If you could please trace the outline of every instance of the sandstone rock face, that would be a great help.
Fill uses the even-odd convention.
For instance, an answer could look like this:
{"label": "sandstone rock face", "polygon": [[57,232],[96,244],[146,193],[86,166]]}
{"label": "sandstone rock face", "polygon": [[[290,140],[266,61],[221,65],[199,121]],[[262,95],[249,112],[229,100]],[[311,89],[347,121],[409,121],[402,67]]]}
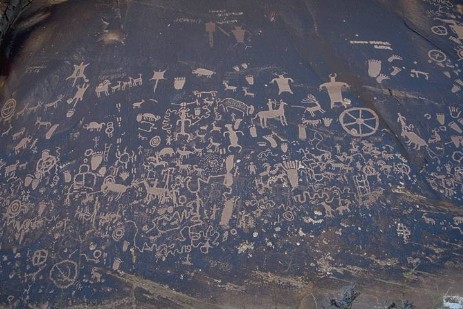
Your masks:
{"label": "sandstone rock face", "polygon": [[463,74],[463,22],[461,5],[450,1],[424,0],[339,2],[306,0],[253,2],[245,1],[108,1],[104,0],[60,1],[34,1],[3,4],[0,30],[3,37],[0,64],[0,304],[13,308],[128,308],[382,308],[454,308],[463,299],[461,261],[463,241]]}

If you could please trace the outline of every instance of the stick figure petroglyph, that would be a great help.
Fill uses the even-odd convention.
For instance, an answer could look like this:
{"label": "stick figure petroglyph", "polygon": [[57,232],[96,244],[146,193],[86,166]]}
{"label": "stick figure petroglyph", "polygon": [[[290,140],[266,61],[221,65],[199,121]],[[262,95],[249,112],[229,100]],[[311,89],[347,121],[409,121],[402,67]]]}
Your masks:
{"label": "stick figure petroglyph", "polygon": [[79,78],[82,78],[85,84],[86,83],[89,81],[84,73],[85,68],[89,65],[89,63],[85,64],[82,62],[78,65],[72,65],[74,66],[74,70],[72,74],[70,76],[66,78],[66,80],[71,79],[73,79],[73,87],[75,86],[76,82]]}

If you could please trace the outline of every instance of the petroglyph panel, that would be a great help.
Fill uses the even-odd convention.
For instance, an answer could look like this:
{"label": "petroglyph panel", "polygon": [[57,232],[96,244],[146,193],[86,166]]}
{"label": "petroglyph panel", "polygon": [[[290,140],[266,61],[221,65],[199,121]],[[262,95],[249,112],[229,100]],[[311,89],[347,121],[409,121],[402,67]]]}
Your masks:
{"label": "petroglyph panel", "polygon": [[[86,305],[86,301],[109,306],[136,306],[135,298],[163,308],[189,305],[201,308],[221,301],[209,299],[205,287],[243,296],[254,295],[254,284],[268,293],[270,284],[306,294],[313,289],[313,278],[335,278],[342,282],[364,276],[389,282],[417,275],[415,270],[431,273],[460,260],[463,230],[463,118],[461,69],[462,49],[461,12],[445,1],[421,1],[412,11],[400,0],[408,22],[395,25],[393,4],[364,4],[377,13],[367,17],[356,8],[335,9],[337,18],[327,18],[329,4],[296,3],[285,5],[236,2],[199,6],[177,2],[121,1],[50,4],[48,15],[31,5],[12,33],[12,54],[20,32],[31,33],[16,56],[0,85],[0,251],[2,280],[0,304],[16,308],[48,308]],[[426,26],[406,14],[417,10],[427,19]],[[285,307],[298,307],[296,294],[286,299]],[[34,28],[26,23],[33,15],[44,25]],[[447,45],[431,44],[418,35],[445,41]],[[387,20],[398,30],[384,31]],[[446,305],[458,301],[445,296]],[[87,13],[76,18],[79,7]],[[365,308],[381,308],[370,302]],[[307,7],[314,16],[304,16]],[[199,303],[187,294],[203,299]]]}

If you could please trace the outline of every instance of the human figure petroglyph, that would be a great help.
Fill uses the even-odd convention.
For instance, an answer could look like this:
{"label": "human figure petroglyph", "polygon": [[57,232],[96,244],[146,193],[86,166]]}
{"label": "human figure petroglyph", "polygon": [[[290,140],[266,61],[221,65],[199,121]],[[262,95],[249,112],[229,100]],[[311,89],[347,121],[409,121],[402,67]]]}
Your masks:
{"label": "human figure petroglyph", "polygon": [[242,148],[242,146],[238,144],[238,134],[239,132],[242,136],[243,135],[245,134],[241,131],[236,131],[234,130],[232,125],[230,124],[226,124],[225,126],[227,130],[227,131],[223,133],[224,138],[225,137],[228,135],[229,140],[230,144],[227,149],[228,149],[229,152],[232,148],[237,148],[239,149],[238,152],[241,152]]}
{"label": "human figure petroglyph", "polygon": [[349,103],[349,102],[343,98],[342,92],[344,89],[348,89],[350,87],[347,83],[341,82],[336,81],[337,74],[329,74],[330,80],[331,81],[320,85],[319,88],[320,91],[324,89],[327,91],[331,101],[331,108],[335,108],[335,103],[341,103],[345,108]]}
{"label": "human figure petroglyph", "polygon": [[277,74],[278,77],[275,78],[270,81],[271,84],[276,83],[278,87],[279,91],[278,93],[279,95],[282,93],[287,92],[291,94],[293,94],[289,82],[293,83],[295,81],[291,78],[285,77],[285,73],[281,74]]}
{"label": "human figure petroglyph", "polygon": [[284,107],[289,104],[281,100],[280,101],[279,108],[275,110],[274,109],[265,111],[261,111],[257,113],[255,117],[253,119],[259,118],[260,124],[262,128],[266,128],[267,126],[267,121],[268,119],[277,118],[279,119],[281,124],[283,125],[287,125],[287,121],[286,120]]}
{"label": "human figure petroglyph", "polygon": [[181,107],[178,112],[180,118],[176,123],[177,126],[180,125],[180,130],[179,132],[175,132],[175,139],[178,139],[178,136],[187,136],[187,140],[191,139],[191,134],[186,132],[186,123],[187,125],[187,122],[190,127],[192,123],[192,120],[188,118],[188,113],[189,109],[185,107]]}
{"label": "human figure petroglyph", "polygon": [[86,83],[89,81],[84,73],[85,69],[89,64],[90,63],[85,64],[82,62],[78,65],[72,65],[74,66],[74,70],[72,74],[68,77],[67,76],[66,80],[71,79],[73,79],[73,87],[75,86],[76,82],[79,78],[82,78],[85,84]]}
{"label": "human figure petroglyph", "polygon": [[89,83],[84,83],[84,84],[80,86],[78,84],[76,94],[75,93],[74,97],[67,100],[67,103],[70,104],[73,102],[74,102],[74,107],[76,103],[83,100],[83,97],[85,93],[89,86]]}

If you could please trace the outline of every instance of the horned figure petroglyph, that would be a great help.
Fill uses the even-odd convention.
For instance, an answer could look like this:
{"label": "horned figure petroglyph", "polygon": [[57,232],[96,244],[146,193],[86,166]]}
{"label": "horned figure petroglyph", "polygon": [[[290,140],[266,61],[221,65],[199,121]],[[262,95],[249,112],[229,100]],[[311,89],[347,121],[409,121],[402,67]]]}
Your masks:
{"label": "horned figure petroglyph", "polygon": [[323,113],[326,111],[322,109],[320,104],[316,98],[312,95],[310,93],[307,97],[300,102],[303,103],[309,104],[312,106],[294,106],[292,107],[302,108],[304,109],[304,113],[307,112],[313,117],[315,117],[315,112],[319,112]]}
{"label": "horned figure petroglyph", "polygon": [[160,200],[167,196],[168,190],[169,189],[156,187],[156,184],[152,186],[150,186],[146,180],[142,180],[141,182],[144,186],[147,194],[145,200],[148,204],[154,198],[158,198],[156,199]]}
{"label": "horned figure petroglyph", "polygon": [[279,119],[281,124],[284,125],[288,125],[285,115],[284,107],[289,104],[281,100],[280,99],[280,104],[278,109],[274,110],[275,109],[270,109],[266,111],[259,111],[253,119],[259,118],[260,123],[261,127],[266,128],[267,126],[267,121],[268,119],[277,118]]}
{"label": "horned figure petroglyph", "polygon": [[398,114],[398,120],[397,120],[401,125],[402,133],[401,131],[401,136],[406,138],[406,139],[405,143],[408,145],[413,147],[413,149],[418,150],[422,148],[420,147],[427,147],[428,145],[425,140],[412,131],[411,130],[413,129],[413,125],[406,125],[405,120],[407,119],[399,113]]}
{"label": "horned figure petroglyph", "polygon": [[107,176],[104,180],[104,181],[100,188],[103,193],[107,194],[108,192],[112,192],[117,194],[115,198],[115,200],[117,200],[121,197],[123,193],[124,193],[132,186],[128,186],[116,183],[114,177],[112,176]]}

